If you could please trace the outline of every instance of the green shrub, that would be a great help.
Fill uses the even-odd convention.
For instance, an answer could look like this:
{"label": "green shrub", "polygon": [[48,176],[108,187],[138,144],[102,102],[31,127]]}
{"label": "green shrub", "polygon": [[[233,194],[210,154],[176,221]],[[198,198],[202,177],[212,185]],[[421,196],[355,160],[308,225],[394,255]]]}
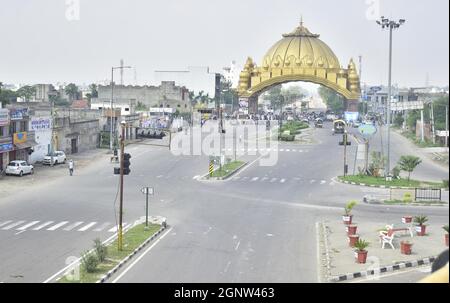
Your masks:
{"label": "green shrub", "polygon": [[346,205],[344,209],[346,217],[347,216],[349,216],[352,210],[357,203],[357,201],[353,200],[351,201],[349,201]]}
{"label": "green shrub", "polygon": [[290,135],[292,134],[286,135],[288,134],[283,134],[280,136],[280,140],[283,141],[294,141],[295,139],[295,135]]}
{"label": "green shrub", "polygon": [[96,254],[97,257],[100,262],[104,262],[107,256],[107,248],[98,238],[94,240],[94,246]]}
{"label": "green shrub", "polygon": [[448,234],[449,232],[449,225],[444,225],[443,228]]}
{"label": "green shrub", "polygon": [[86,272],[90,273],[95,272],[96,269],[99,263],[99,261],[96,255],[93,254],[88,252],[86,252],[82,254],[81,259],[81,263]]}
{"label": "green shrub", "polygon": [[392,172],[393,178],[398,179],[400,178],[400,174],[401,170],[398,166],[395,166],[392,170]]}
{"label": "green shrub", "polygon": [[447,179],[448,180],[443,180],[443,184],[444,188],[448,189],[449,187],[449,180]]}
{"label": "green shrub", "polygon": [[406,192],[403,197],[403,202],[406,203],[411,203],[412,201],[412,197],[411,193],[407,192]]}

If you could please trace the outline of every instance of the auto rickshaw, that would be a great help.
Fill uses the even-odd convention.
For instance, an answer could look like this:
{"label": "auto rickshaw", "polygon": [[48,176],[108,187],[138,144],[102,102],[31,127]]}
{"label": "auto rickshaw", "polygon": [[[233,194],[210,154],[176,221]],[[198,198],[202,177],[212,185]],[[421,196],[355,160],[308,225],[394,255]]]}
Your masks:
{"label": "auto rickshaw", "polygon": [[346,122],[343,120],[337,120],[333,121],[333,127],[332,134],[343,134],[345,132]]}

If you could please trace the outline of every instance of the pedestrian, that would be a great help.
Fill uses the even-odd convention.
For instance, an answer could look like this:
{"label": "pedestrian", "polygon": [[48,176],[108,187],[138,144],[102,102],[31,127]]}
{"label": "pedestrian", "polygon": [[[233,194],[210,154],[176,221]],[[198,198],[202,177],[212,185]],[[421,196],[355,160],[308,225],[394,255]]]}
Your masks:
{"label": "pedestrian", "polygon": [[71,177],[73,175],[74,167],[74,163],[72,159],[70,159],[69,164],[69,171]]}

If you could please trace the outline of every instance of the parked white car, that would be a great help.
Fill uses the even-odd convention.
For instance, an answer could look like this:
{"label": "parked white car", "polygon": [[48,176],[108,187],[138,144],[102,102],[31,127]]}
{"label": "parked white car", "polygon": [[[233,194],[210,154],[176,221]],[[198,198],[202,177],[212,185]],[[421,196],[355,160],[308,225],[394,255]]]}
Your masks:
{"label": "parked white car", "polygon": [[28,164],[26,161],[16,160],[10,162],[7,166],[5,171],[6,175],[15,175],[22,176],[25,174],[32,174],[34,173],[34,169],[33,165]]}
{"label": "parked white car", "polygon": [[[66,156],[64,152],[62,151],[55,151],[53,155],[53,164],[59,164],[63,163],[63,165],[66,161]],[[46,165],[51,165],[52,163],[52,158],[50,154],[44,157],[43,164]]]}

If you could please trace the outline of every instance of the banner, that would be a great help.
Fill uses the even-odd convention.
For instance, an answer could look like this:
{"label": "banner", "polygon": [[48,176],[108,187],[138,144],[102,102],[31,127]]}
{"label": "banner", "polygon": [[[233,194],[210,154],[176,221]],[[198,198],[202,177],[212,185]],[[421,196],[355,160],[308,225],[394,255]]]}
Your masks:
{"label": "banner", "polygon": [[49,118],[35,118],[31,120],[31,130],[37,131],[42,130],[46,130],[51,129],[51,119]]}

